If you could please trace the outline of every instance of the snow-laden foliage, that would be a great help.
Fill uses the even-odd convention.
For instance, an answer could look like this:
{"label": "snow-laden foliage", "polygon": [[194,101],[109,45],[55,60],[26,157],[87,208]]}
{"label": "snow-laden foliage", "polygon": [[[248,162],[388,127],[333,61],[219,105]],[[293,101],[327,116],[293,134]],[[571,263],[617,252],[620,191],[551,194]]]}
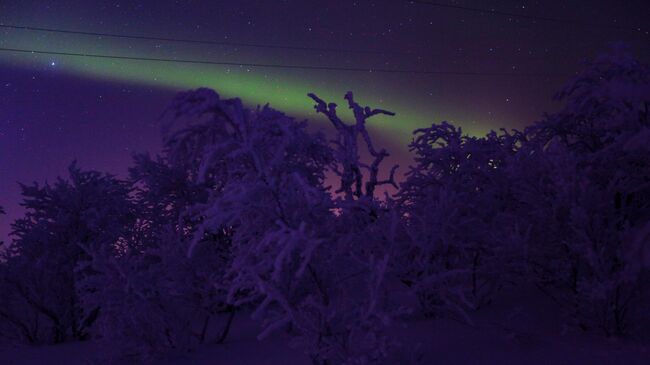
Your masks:
{"label": "snow-laden foliage", "polygon": [[415,132],[416,136],[410,147],[416,153],[415,162],[399,194],[407,231],[411,237],[404,252],[402,280],[413,289],[427,314],[456,316],[471,322],[469,311],[487,302],[499,287],[517,278],[534,282],[561,303],[571,321],[583,328],[597,328],[609,335],[625,333],[630,323],[643,318],[642,291],[647,289],[647,247],[650,216],[650,169],[648,157],[650,69],[620,50],[596,59],[557,95],[565,104],[563,109],[526,129],[524,133],[490,133],[482,138],[463,136],[461,129],[444,122]]}
{"label": "snow-laden foliage", "polygon": [[94,327],[94,332],[105,345],[105,354],[111,358],[132,358],[137,361],[154,360],[170,353],[191,350],[201,343],[218,339],[215,334],[206,333],[210,319],[230,308],[223,302],[224,294],[210,284],[224,267],[218,245],[201,246],[201,255],[190,261],[185,255],[186,246],[183,240],[175,231],[169,229],[159,234],[156,247],[149,247],[142,252],[124,254],[117,257],[97,257],[94,267],[100,272],[93,284],[102,285],[100,290],[86,297],[85,305],[102,305],[101,315]]}
{"label": "snow-laden foliage", "polygon": [[564,87],[556,96],[557,100],[565,102],[560,112],[548,116],[542,121],[529,128],[527,134],[533,136],[538,143],[545,144],[554,139],[559,140],[573,151],[586,154],[601,151],[621,138],[625,139],[640,132],[639,128],[648,125],[649,112],[648,103],[650,96],[650,66],[641,63],[619,45],[614,47],[609,53],[605,53],[593,60],[586,63],[585,68],[569,82]]}
{"label": "snow-laden foliage", "polygon": [[211,185],[198,183],[187,177],[192,171],[180,169],[170,164],[167,158],[160,157],[155,160],[146,155],[137,155],[135,159],[135,166],[130,169],[130,182],[133,186],[132,203],[138,217],[129,236],[121,237],[117,244],[118,252],[92,251],[90,265],[97,274],[82,284],[100,289],[88,292],[84,297],[86,307],[102,306],[101,315],[94,329],[96,334],[106,345],[109,357],[129,357],[139,361],[159,357],[168,353],[192,349],[201,343],[225,338],[226,332],[219,336],[208,332],[210,321],[223,312],[235,313],[225,302],[225,289],[214,284],[222,280],[229,258],[229,238],[225,233],[206,235],[196,244],[197,255],[189,259],[185,253],[191,241],[196,224],[187,213],[188,207],[206,201]]}
{"label": "snow-laden foliage", "polygon": [[[380,183],[377,179],[378,165],[387,153],[370,150],[375,159],[363,194],[356,137],[360,132],[372,149],[371,141],[362,123],[375,112],[365,112],[353,101],[351,92],[347,97],[350,107],[359,113],[356,126],[349,127],[337,118],[332,120],[339,134],[339,143],[333,154],[322,134],[307,133],[305,122],[298,122],[266,106],[255,110],[246,110],[238,99],[223,100],[214,92],[201,89],[180,96],[171,111],[179,118],[201,118],[202,123],[192,123],[168,136],[167,145],[171,161],[180,166],[193,166],[198,172],[194,177],[199,181],[210,180],[214,185],[207,203],[196,205],[190,210],[200,222],[188,251],[188,257],[195,257],[197,244],[208,234],[227,231],[231,244],[232,261],[222,282],[214,285],[228,285],[228,302],[237,307],[251,305],[255,308],[253,314],[262,324],[261,338],[281,329],[288,331],[294,345],[302,349],[318,364],[364,363],[384,356],[389,341],[382,331],[391,317],[384,312],[385,300],[383,282],[390,255],[386,250],[373,252],[370,245],[360,250],[357,240],[350,240],[350,230],[360,226],[347,224],[347,219],[373,220],[378,216],[363,208],[367,205],[378,208],[372,197],[373,188]],[[327,167],[334,167],[341,177],[342,200],[334,200],[323,184]],[[351,201],[363,197],[363,203]],[[375,237],[365,236],[371,242]]]}
{"label": "snow-laden foliage", "polygon": [[540,280],[550,292],[569,307],[572,314],[582,328],[600,328],[608,334],[620,334],[648,308],[640,302],[643,289],[647,290],[648,244],[648,225],[650,221],[650,167],[649,152],[650,122],[648,108],[650,104],[650,67],[641,64],[619,48],[613,53],[599,57],[564,88],[558,97],[566,102],[562,110],[529,128],[527,132],[533,142],[530,147],[531,156],[518,171],[519,179],[515,185],[533,217],[518,220],[536,232],[529,236],[534,265]]}
{"label": "snow-laden foliage", "polygon": [[99,306],[82,308],[77,284],[95,275],[94,271],[86,266],[89,257],[88,250],[113,250],[115,242],[127,231],[133,219],[132,209],[128,201],[128,186],[111,176],[92,171],[82,171],[73,164],[69,170],[69,180],[59,179],[53,184],[22,186],[23,204],[26,210],[25,217],[17,220],[13,225],[14,240],[8,250],[3,253],[5,261],[2,266],[3,301],[9,303],[2,306],[3,317],[14,325],[24,340],[37,343],[85,339],[89,328],[96,319],[100,310]]}
{"label": "snow-laden foliage", "polygon": [[402,279],[416,294],[425,314],[435,316],[453,316],[471,322],[468,312],[488,303],[499,288],[513,279],[513,275],[522,270],[522,248],[511,225],[511,214],[516,205],[516,199],[510,186],[510,161],[519,149],[524,137],[519,132],[498,134],[492,131],[484,139],[462,135],[462,130],[445,122],[414,132],[416,136],[410,147],[415,153],[415,164],[408,173],[399,193],[399,200],[410,238],[403,251]]}

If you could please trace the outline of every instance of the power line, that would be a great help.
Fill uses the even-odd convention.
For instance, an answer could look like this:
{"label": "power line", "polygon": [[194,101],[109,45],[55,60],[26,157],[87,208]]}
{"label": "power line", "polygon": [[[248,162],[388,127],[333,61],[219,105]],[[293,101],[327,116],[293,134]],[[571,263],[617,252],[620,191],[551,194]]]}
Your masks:
{"label": "power line", "polygon": [[274,45],[254,43],[231,42],[227,41],[203,40],[153,36],[122,34],[86,31],[52,28],[36,27],[23,25],[7,24],[0,24],[0,28],[57,33],[116,38],[129,39],[184,43],[195,44],[203,44],[225,46],[247,47],[256,48],[297,50],[301,51],[320,52],[350,53],[369,54],[382,54],[409,55],[413,56],[414,54],[410,52],[402,52],[390,50],[353,49],[335,48],[330,48],[282,45]]}
{"label": "power line", "polygon": [[[70,30],[54,28],[46,28],[18,25],[4,24],[0,23],[0,28],[4,28],[22,30],[48,32],[67,34],[71,34],[92,36],[121,38],[125,39],[146,40],[165,41],[172,42],[229,46],[252,47],[279,49],[286,49],[317,52],[319,51],[326,52],[349,53],[374,54],[386,54],[399,55],[418,56],[416,53],[409,52],[374,50],[334,48],[304,47],[300,46],[267,45],[263,44],[245,43],[220,41],[202,40],[175,38],[170,38],[154,36],[149,36],[95,32]],[[471,56],[465,52],[463,55]]]}
{"label": "power line", "polygon": [[570,24],[579,26],[590,27],[598,27],[630,31],[640,32],[642,28],[636,28],[610,24],[594,23],[577,20],[556,18],[522,14],[484,8],[478,8],[452,4],[447,4],[434,1],[422,0],[407,0],[411,3],[426,5],[435,7],[460,10],[477,13],[485,14],[485,13],[489,14],[533,20]]}
{"label": "power line", "polygon": [[[219,41],[189,39],[177,38],[170,38],[154,36],[147,36],[127,34],[120,34],[97,32],[69,30],[65,29],[33,27],[31,26],[6,24],[0,23],[0,28],[4,28],[20,30],[37,31],[103,37],[110,37],[139,40],[149,40],[201,44],[267,48],[272,49],[285,49],[318,52],[331,52],[344,53],[398,55],[417,56],[422,56],[410,51],[403,52],[397,51],[393,51],[335,48],[327,48],[257,44],[251,43],[246,43]],[[477,57],[477,53],[465,51],[459,52],[453,51],[454,56],[468,57],[472,56]],[[409,0],[413,3],[417,2],[432,5],[438,5],[437,3],[433,3],[421,1]],[[445,7],[464,9],[464,7],[440,4],[440,6]],[[541,57],[529,56],[524,57],[528,59],[538,59]],[[435,54],[427,53],[428,57],[436,56]],[[480,12],[487,12],[490,10],[477,10]],[[489,56],[494,58],[494,54]]]}
{"label": "power line", "polygon": [[503,72],[482,72],[460,71],[446,71],[399,69],[367,68],[353,67],[321,66],[306,65],[274,64],[231,62],[203,60],[179,59],[129,56],[88,53],[63,52],[53,51],[9,48],[0,48],[0,51],[19,53],[42,54],[64,56],[83,57],[109,59],[162,62],[177,63],[200,64],[247,67],[317,70],[354,72],[375,73],[412,74],[437,75],[476,76],[517,76],[540,77],[568,77],[564,74],[547,73]]}
{"label": "power line", "polygon": [[[84,31],[79,31],[62,29],[34,27],[30,26],[4,24],[0,23],[0,28],[4,28],[20,30],[37,31],[81,35],[104,37],[111,37],[127,39],[164,41],[197,44],[219,45],[249,47],[257,47],[275,49],[286,49],[317,52],[319,51],[326,52],[370,54],[374,54],[418,56],[419,55],[411,52],[373,50],[366,50],[335,48],[326,48],[276,45],[271,45],[218,41],[173,38],[169,38],[154,36],[146,36],[126,34],[119,34]],[[475,53],[464,52],[455,54],[457,56],[471,56]],[[437,55],[427,53],[429,57]],[[536,57],[526,57],[530,59]]]}

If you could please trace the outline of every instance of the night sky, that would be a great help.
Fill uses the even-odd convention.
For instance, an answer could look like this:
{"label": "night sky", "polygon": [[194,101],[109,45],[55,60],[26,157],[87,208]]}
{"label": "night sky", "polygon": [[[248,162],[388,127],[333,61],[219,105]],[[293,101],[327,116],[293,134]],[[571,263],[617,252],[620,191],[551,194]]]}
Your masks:
{"label": "night sky", "polygon": [[[397,159],[407,166],[406,144],[413,129],[443,120],[453,121],[474,135],[497,127],[520,127],[540,118],[543,112],[557,108],[550,97],[580,66],[581,60],[596,55],[614,41],[625,41],[644,62],[650,58],[650,4],[647,0],[623,1],[429,1],[434,5],[407,1],[315,1],[311,0],[235,1],[52,1],[6,0],[0,1],[0,24],[65,30],[246,44],[255,46],[188,43],[58,33],[0,27],[0,48],[138,57],[228,62],[234,65],[218,65],[110,59],[0,51],[0,202],[9,215],[0,219],[0,240],[7,236],[9,221],[20,215],[18,182],[49,181],[62,173],[74,158],[81,167],[124,174],[134,152],[160,150],[159,116],[177,91],[203,86],[210,87],[227,97],[239,96],[250,106],[266,103],[292,115],[320,122],[306,93],[311,92],[342,105],[344,92],[351,89],[360,103],[395,111],[397,117],[377,119],[374,132],[392,147]],[[357,71],[237,66],[241,63],[350,68]],[[430,74],[372,72],[379,69],[435,72]],[[466,8],[493,9],[497,13],[484,13]],[[503,13],[523,14],[521,18]]]}

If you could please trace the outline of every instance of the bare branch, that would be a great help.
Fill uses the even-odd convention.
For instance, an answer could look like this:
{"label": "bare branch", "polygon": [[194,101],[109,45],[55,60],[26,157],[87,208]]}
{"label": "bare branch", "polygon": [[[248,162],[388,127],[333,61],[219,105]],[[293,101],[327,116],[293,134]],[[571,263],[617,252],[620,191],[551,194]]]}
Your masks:
{"label": "bare branch", "polygon": [[313,108],[318,112],[326,115],[330,121],[334,125],[337,130],[341,128],[345,127],[345,125],[339,117],[337,116],[336,111],[337,104],[333,103],[326,104],[325,102],[313,93],[309,93],[308,96],[313,99],[317,104]]}
{"label": "bare branch", "polygon": [[399,168],[399,165],[394,165],[391,170],[390,173],[389,178],[386,180],[378,181],[377,184],[378,185],[390,184],[391,185],[397,189],[399,189],[399,187],[394,178],[395,171]]}
{"label": "bare branch", "polygon": [[393,112],[381,109],[372,109],[372,111],[369,107],[365,107],[364,110],[366,118],[379,114],[382,114],[391,116],[395,116],[396,114]]}
{"label": "bare branch", "polygon": [[[382,109],[372,109],[368,107],[361,107],[354,99],[353,93],[349,90],[344,97],[353,113],[355,118],[355,124],[347,126],[336,114],[336,104],[332,103],[326,105],[325,101],[311,93],[307,95],[317,103],[314,107],[317,111],[326,115],[335,127],[338,133],[337,140],[333,143],[337,148],[338,163],[342,164],[341,169],[333,168],[334,172],[341,178],[341,186],[336,192],[345,194],[346,198],[352,199],[354,195],[358,198],[364,195],[362,187],[364,186],[362,168],[369,169],[369,176],[365,184],[365,195],[373,197],[376,185],[389,184],[397,186],[394,180],[394,167],[388,180],[378,181],[377,177],[380,163],[389,155],[385,148],[378,152],[375,148],[369,133],[365,125],[366,119],[377,114],[394,115],[396,114]],[[360,133],[370,154],[374,159],[370,165],[361,162],[358,152],[358,143],[357,138]]]}

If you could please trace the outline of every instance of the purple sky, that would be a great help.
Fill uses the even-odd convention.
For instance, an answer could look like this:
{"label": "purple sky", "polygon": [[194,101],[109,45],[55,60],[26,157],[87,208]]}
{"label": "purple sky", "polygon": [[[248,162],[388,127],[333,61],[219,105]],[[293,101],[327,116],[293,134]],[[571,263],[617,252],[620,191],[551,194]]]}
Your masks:
{"label": "purple sky", "polygon": [[203,3],[187,1],[24,1],[0,2],[0,24],[98,32],[227,41],[232,42],[326,48],[390,50],[390,54],[371,54],[201,45],[117,39],[0,28],[0,48],[226,61],[239,62],[450,71],[464,73],[524,73],[510,76],[388,74],[327,71],[286,70],[216,66],[209,70],[195,65],[168,65],[163,68],[155,62],[101,61],[96,59],[54,55],[23,55],[0,50],[0,203],[9,213],[0,219],[0,240],[8,235],[9,221],[20,214],[18,182],[51,181],[75,158],[82,167],[124,174],[132,152],[158,151],[160,135],[156,119],[176,92],[190,87],[209,86],[228,96],[240,95],[253,105],[263,100],[291,113],[313,118],[312,103],[304,94],[309,91],[340,98],[346,89],[354,90],[360,102],[393,110],[403,117],[398,124],[377,130],[394,145],[406,145],[408,130],[445,119],[454,121],[472,133],[494,128],[523,126],[555,108],[550,97],[579,66],[580,60],[598,54],[610,41],[626,41],[645,62],[650,58],[648,43],[650,4],[647,0],[621,1],[460,1],[442,0],[434,3],[464,7],[482,8],[537,17],[567,19],[610,26],[641,27],[639,32],[499,15],[400,1],[207,1]]}

